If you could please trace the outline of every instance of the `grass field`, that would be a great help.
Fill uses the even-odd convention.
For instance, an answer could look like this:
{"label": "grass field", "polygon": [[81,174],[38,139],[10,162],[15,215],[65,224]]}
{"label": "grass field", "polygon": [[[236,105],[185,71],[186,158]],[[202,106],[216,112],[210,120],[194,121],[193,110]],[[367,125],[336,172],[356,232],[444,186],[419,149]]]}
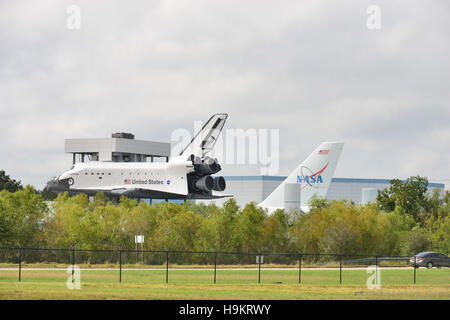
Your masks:
{"label": "grass field", "polygon": [[450,299],[450,269],[418,269],[416,275],[416,285],[413,284],[414,276],[412,268],[393,269],[389,268],[381,268],[381,290],[369,290],[365,284],[369,275],[365,269],[343,269],[341,285],[339,269],[303,269],[301,275],[301,285],[298,284],[299,274],[297,269],[261,269],[261,283],[258,283],[258,269],[228,269],[218,268],[216,276],[217,283],[213,285],[214,271],[210,269],[169,269],[169,283],[165,283],[166,278],[165,269],[156,269],[140,270],[126,269],[122,271],[122,283],[119,283],[119,270],[81,270],[81,290],[68,290],[66,284],[68,275],[65,269],[28,269],[22,269],[22,278],[19,284],[17,270],[0,269],[0,299]]}

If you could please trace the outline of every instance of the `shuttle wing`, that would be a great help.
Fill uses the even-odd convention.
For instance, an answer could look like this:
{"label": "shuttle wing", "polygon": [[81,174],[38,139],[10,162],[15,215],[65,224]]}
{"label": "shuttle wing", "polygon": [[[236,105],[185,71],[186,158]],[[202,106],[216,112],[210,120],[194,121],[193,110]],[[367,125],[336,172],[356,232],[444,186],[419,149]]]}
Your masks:
{"label": "shuttle wing", "polygon": [[139,188],[116,188],[118,189],[113,189],[109,191],[104,191],[104,193],[109,194],[113,196],[124,196],[132,198],[138,198],[161,199],[186,199],[186,194],[182,194],[155,190]]}
{"label": "shuttle wing", "polygon": [[130,198],[157,199],[187,200],[192,199],[216,199],[228,197],[232,197],[234,195],[225,194],[218,192],[213,191],[211,195],[197,194],[183,194],[167,192],[160,191],[148,189],[138,188],[116,188],[109,190],[101,190],[97,189],[69,191],[69,192],[74,194],[79,193],[83,193],[94,196],[98,192],[102,192],[106,194],[111,196],[118,197],[125,196]]}
{"label": "shuttle wing", "polygon": [[209,200],[218,199],[222,198],[233,197],[233,195],[220,193],[221,192],[212,192],[212,194],[210,195],[193,194],[188,198],[192,199],[199,200]]}

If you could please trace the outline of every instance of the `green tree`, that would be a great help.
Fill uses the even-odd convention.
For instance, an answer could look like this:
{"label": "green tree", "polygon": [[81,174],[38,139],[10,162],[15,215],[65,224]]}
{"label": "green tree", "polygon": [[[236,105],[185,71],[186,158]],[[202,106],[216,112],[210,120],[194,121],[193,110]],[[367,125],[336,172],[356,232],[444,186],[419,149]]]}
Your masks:
{"label": "green tree", "polygon": [[[422,201],[419,195],[414,198],[420,204],[417,215],[407,214],[405,207],[416,208],[404,199],[404,186],[394,182],[397,188],[378,203],[360,206],[348,201],[328,201],[318,198],[308,214],[292,214],[279,209],[270,215],[252,202],[241,209],[232,198],[221,207],[190,202],[179,204],[162,202],[152,205],[123,197],[118,204],[110,203],[101,192],[90,202],[88,197],[83,194],[71,197],[66,194],[58,195],[48,211],[45,200],[32,189],[28,187],[15,193],[0,191],[0,243],[8,245],[40,245],[44,239],[47,247],[67,248],[73,246],[82,249],[134,249],[134,235],[145,234],[144,249],[163,250],[228,251],[255,252],[266,251],[275,252],[336,253],[340,254],[395,255],[416,253],[425,249],[448,253],[450,248],[450,195],[447,191],[443,199],[436,192]],[[211,263],[213,255],[191,255],[178,253],[171,256],[172,263]],[[254,263],[254,259],[244,260],[242,256],[222,255],[220,263]],[[392,201],[392,211],[379,209],[383,200],[386,206]],[[155,254],[153,261],[162,262]],[[271,262],[288,260],[274,258]]]}
{"label": "green tree", "polygon": [[404,182],[398,179],[394,179],[390,181],[391,185],[389,188],[378,191],[377,202],[380,209],[389,212],[391,212],[397,209],[412,217],[416,223],[421,223],[425,220],[427,212],[433,207],[433,203],[429,198],[427,194],[428,181],[426,177],[415,176],[409,178]]}
{"label": "green tree", "polygon": [[235,199],[230,199],[224,203],[223,209],[214,210],[214,214],[211,218],[211,227],[214,240],[213,250],[222,251],[231,251],[235,250],[238,245],[237,242],[237,233],[236,235],[237,220],[239,213],[240,208],[237,204]]}
{"label": "green tree", "polygon": [[330,203],[326,198],[320,197],[315,194],[314,194],[309,201],[308,205],[309,203],[310,210],[318,209],[322,209],[327,207],[331,204]]}
{"label": "green tree", "polygon": [[414,255],[421,252],[426,251],[428,250],[430,246],[430,242],[427,236],[423,231],[415,230],[411,232],[408,235],[406,243],[406,254],[410,255]]}
{"label": "green tree", "polygon": [[179,205],[179,211],[169,219],[161,221],[152,238],[152,240],[157,248],[167,250],[195,250],[196,241],[199,239],[202,222],[200,217],[191,211],[185,210]]}
{"label": "green tree", "polygon": [[53,192],[48,190],[45,186],[43,190],[38,192],[39,193],[40,193],[45,200],[52,201],[56,199],[57,195],[57,194]]}
{"label": "green tree", "polygon": [[7,175],[6,174],[4,170],[0,170],[0,191],[5,190],[9,191],[10,192],[15,192],[23,188],[20,181],[17,181],[9,177],[11,176]]}
{"label": "green tree", "polygon": [[325,208],[312,210],[309,214],[300,216],[291,228],[292,237],[296,240],[296,246],[298,250],[308,253],[366,254],[370,255],[375,254],[388,254],[399,250],[396,244],[397,238],[393,235],[395,227],[392,223],[388,213],[379,212],[375,205],[358,206],[346,201],[333,201]]}
{"label": "green tree", "polygon": [[273,214],[265,219],[262,226],[263,230],[263,236],[262,234],[263,242],[263,250],[270,252],[290,252],[292,248],[290,246],[291,242],[289,232],[289,215],[283,210],[276,210]]}
{"label": "green tree", "polygon": [[237,245],[240,251],[249,252],[261,251],[263,248],[264,237],[263,228],[263,223],[266,218],[266,214],[264,210],[258,207],[253,202],[246,205],[239,215],[237,219],[237,225],[236,227],[237,231],[236,235]]}
{"label": "green tree", "polygon": [[0,243],[1,246],[37,246],[41,245],[42,235],[42,225],[48,213],[48,208],[44,200],[36,191],[33,187],[29,186],[15,192],[11,192],[4,190],[0,192],[0,228],[1,232]]}

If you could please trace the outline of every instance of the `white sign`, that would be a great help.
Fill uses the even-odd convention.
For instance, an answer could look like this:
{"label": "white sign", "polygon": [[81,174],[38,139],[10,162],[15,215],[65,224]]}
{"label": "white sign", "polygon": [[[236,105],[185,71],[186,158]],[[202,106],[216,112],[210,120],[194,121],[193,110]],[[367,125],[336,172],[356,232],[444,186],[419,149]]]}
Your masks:
{"label": "white sign", "polygon": [[259,264],[259,263],[263,264],[264,262],[264,257],[262,256],[256,256],[256,263]]}
{"label": "white sign", "polygon": [[136,235],[135,238],[135,243],[144,243],[144,235]]}

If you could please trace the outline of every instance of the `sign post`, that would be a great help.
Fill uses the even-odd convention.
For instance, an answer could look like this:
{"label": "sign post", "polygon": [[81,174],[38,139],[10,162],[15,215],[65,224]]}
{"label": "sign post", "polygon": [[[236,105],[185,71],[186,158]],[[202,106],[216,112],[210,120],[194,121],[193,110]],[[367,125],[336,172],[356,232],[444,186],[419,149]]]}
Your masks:
{"label": "sign post", "polygon": [[141,253],[141,263],[143,263],[143,256],[142,249],[143,245],[145,238],[144,240],[144,235],[135,235],[136,253],[136,263],[138,263],[139,250]]}
{"label": "sign post", "polygon": [[258,265],[258,283],[262,282],[261,281],[261,265],[263,262],[264,261],[264,257],[261,255],[257,256],[256,257],[256,262]]}

